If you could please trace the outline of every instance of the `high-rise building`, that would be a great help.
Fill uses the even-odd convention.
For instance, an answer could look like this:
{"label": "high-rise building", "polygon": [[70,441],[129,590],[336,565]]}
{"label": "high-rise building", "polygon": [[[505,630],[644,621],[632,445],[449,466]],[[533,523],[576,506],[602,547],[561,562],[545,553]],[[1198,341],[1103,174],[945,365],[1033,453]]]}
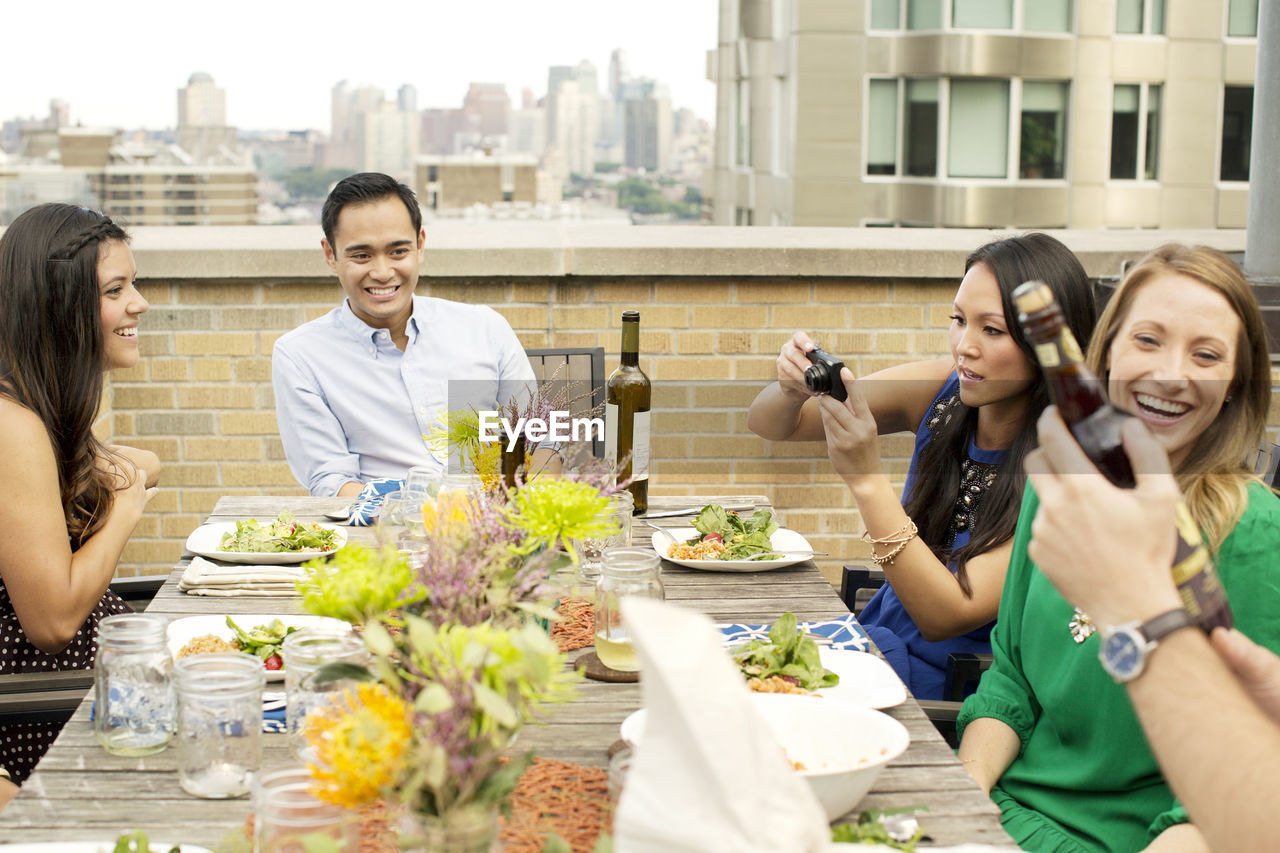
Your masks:
{"label": "high-rise building", "polygon": [[417,112],[417,92],[416,88],[410,84],[404,84],[397,90],[397,106],[400,111],[413,113]]}
{"label": "high-rise building", "polygon": [[418,155],[418,140],[420,128],[420,116],[415,112],[400,111],[394,103],[386,102],[361,113],[357,145],[360,157],[359,168],[363,171],[383,172],[403,181],[409,180],[413,177],[414,162]]}
{"label": "high-rise building", "polygon": [[670,163],[673,120],[668,87],[650,78],[638,78],[625,81],[619,90],[623,111],[624,163],[629,168],[642,168],[651,172],[666,171]]}
{"label": "high-rise building", "polygon": [[547,145],[556,149],[563,157],[569,173],[590,174],[594,171],[595,146],[599,135],[599,103],[600,99],[596,69],[591,62],[584,60],[576,66],[553,66],[549,69],[547,103]]}
{"label": "high-rise building", "polygon": [[793,0],[726,0],[720,4],[720,43],[708,62],[718,89],[713,196],[715,224],[896,225],[975,227],[1240,228],[1246,221],[1258,0],[1207,0],[1193,4],[1160,0],[951,0],[872,0],[847,7]]}
{"label": "high-rise building", "polygon": [[467,129],[484,137],[494,137],[508,134],[509,116],[511,112],[511,101],[504,84],[498,83],[472,82],[464,98],[462,109],[468,118]]}
{"label": "high-rise building", "polygon": [[364,131],[363,114],[381,106],[385,99],[383,89],[371,86],[356,87],[344,80],[336,84],[331,91],[331,126],[330,139],[325,152],[325,165],[331,168],[358,169],[364,159],[359,140]]}
{"label": "high-rise building", "polygon": [[191,157],[194,163],[212,163],[231,164],[239,161],[237,131],[227,123],[225,90],[217,87],[212,76],[204,72],[195,72],[190,76],[187,86],[179,89],[177,93],[178,118],[175,139],[176,144]]}

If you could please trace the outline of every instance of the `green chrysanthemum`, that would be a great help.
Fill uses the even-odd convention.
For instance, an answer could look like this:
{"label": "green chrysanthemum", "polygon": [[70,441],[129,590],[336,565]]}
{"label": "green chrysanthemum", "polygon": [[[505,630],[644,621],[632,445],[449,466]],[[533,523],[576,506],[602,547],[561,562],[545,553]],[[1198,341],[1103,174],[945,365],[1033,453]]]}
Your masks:
{"label": "green chrysanthemum", "polygon": [[534,481],[516,492],[513,504],[507,511],[507,524],[525,534],[525,539],[515,551],[520,554],[529,554],[541,548],[563,547],[575,564],[579,560],[572,541],[588,538],[603,538],[616,533],[619,529],[608,515],[610,500],[593,485],[562,478],[545,478]]}

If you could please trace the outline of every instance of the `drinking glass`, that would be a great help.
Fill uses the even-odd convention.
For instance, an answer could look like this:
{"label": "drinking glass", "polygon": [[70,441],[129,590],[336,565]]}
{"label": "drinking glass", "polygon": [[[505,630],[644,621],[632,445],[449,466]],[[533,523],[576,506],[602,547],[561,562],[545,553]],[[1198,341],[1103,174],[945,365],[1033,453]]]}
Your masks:
{"label": "drinking glass", "polygon": [[265,681],[265,669],[259,657],[244,653],[210,653],[190,656],[175,662],[174,673],[178,704],[177,760],[179,784],[186,792],[202,798],[219,799],[238,797],[249,792],[251,774],[261,760],[262,692]]}
{"label": "drinking glass", "polygon": [[606,512],[609,522],[619,531],[607,536],[586,538],[574,542],[580,561],[580,574],[587,579],[595,579],[600,575],[604,551],[609,548],[628,547],[632,544],[631,527],[634,499],[629,492],[623,491],[610,496],[611,500]]}
{"label": "drinking glass", "polygon": [[663,601],[665,593],[660,574],[660,558],[652,549],[636,548],[609,548],[604,552],[601,575],[596,584],[595,595],[595,652],[602,664],[612,669],[627,672],[638,671],[640,667],[630,636],[622,620],[620,603],[627,598],[640,597]]}
{"label": "drinking glass", "polygon": [[167,618],[155,614],[127,613],[107,616],[98,624],[98,649],[95,660],[95,706],[94,727],[97,738],[106,751],[115,755],[136,756],[162,751],[173,737],[175,705],[171,676],[173,661],[166,643]]}
{"label": "drinking glass", "polygon": [[357,683],[349,678],[317,683],[316,674],[325,664],[339,662],[363,665],[369,660],[363,639],[348,628],[317,627],[300,630],[287,635],[282,647],[286,687],[286,726],[291,753],[300,760],[310,761],[315,758],[304,732],[304,721],[307,714],[323,707],[339,697],[345,689],[354,689]]}
{"label": "drinking glass", "polygon": [[305,837],[319,835],[333,839],[341,851],[358,849],[359,837],[357,816],[339,806],[321,800],[312,793],[314,781],[308,766],[300,763],[283,763],[264,767],[253,779],[252,800],[254,819],[254,850],[258,853],[305,853]]}
{"label": "drinking glass", "polygon": [[380,544],[394,547],[398,549],[403,547],[402,543],[409,535],[405,517],[405,507],[404,492],[397,490],[386,494],[383,498],[375,531]]}

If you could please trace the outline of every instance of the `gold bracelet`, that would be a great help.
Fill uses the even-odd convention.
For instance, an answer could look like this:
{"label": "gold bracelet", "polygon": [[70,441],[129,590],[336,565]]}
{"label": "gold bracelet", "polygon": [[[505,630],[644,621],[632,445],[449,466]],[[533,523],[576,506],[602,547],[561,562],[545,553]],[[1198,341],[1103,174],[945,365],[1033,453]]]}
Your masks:
{"label": "gold bracelet", "polygon": [[[906,524],[899,530],[888,536],[880,538],[872,538],[869,531],[863,533],[863,541],[872,546],[871,560],[878,565],[892,564],[894,560],[918,534],[918,529],[914,521],[908,518]],[[884,555],[876,555],[874,545],[894,545],[895,547]]]}

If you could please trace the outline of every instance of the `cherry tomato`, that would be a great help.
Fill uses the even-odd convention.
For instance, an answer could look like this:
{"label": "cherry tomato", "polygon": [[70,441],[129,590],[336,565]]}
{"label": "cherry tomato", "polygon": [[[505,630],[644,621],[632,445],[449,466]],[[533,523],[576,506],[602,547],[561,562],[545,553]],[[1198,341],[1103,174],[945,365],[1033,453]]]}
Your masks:
{"label": "cherry tomato", "polygon": [[719,542],[723,545],[723,540],[722,536],[716,533],[712,532],[705,535],[702,541],[712,541]]}
{"label": "cherry tomato", "polygon": [[281,656],[277,653],[274,653],[264,660],[264,666],[266,670],[273,671],[280,670],[283,665]]}

